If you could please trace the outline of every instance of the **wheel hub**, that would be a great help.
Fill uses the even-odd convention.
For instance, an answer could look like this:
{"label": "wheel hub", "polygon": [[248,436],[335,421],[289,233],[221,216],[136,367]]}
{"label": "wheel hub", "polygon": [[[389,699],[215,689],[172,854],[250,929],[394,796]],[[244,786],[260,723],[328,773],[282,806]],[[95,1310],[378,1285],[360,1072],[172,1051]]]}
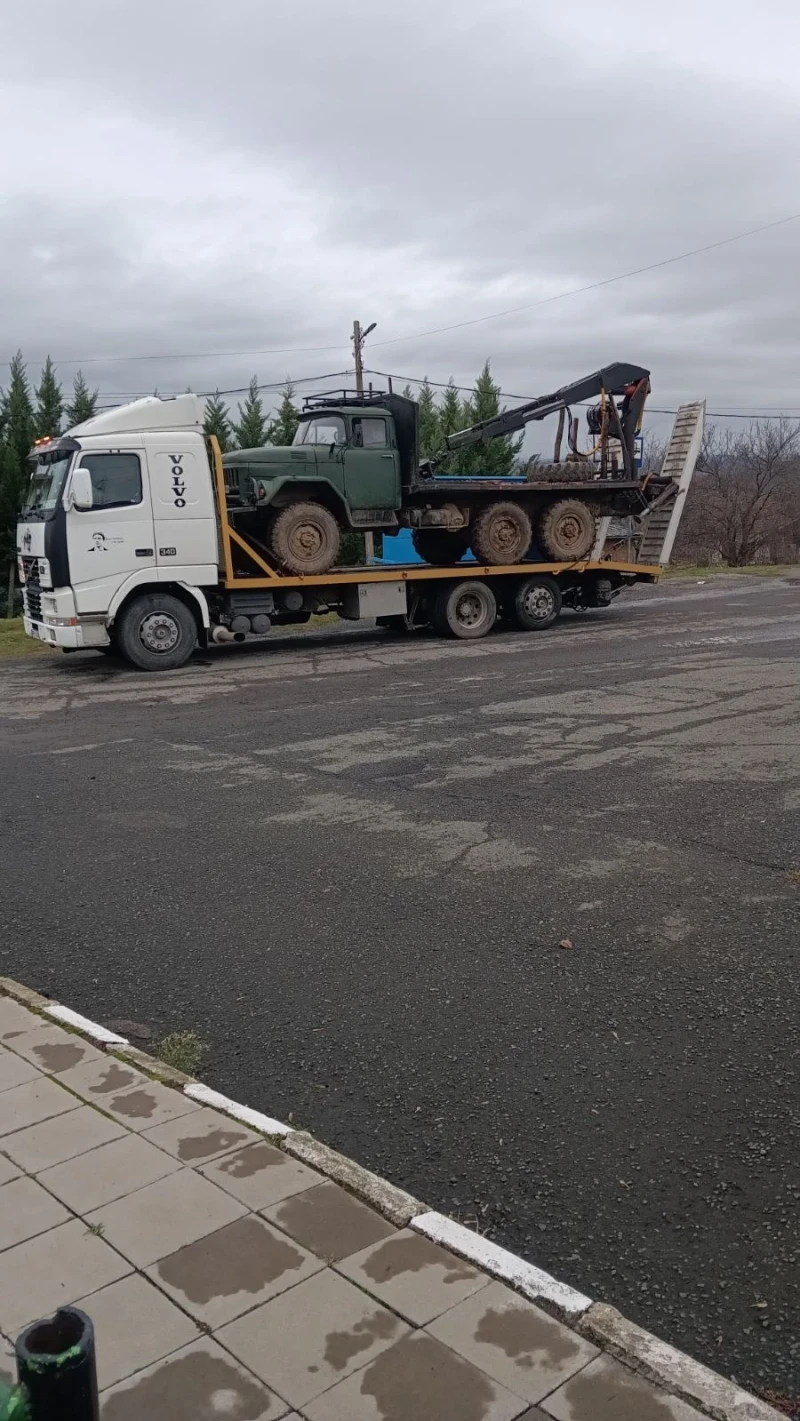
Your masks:
{"label": "wheel hub", "polygon": [[482,618],[484,614],[484,608],[478,597],[473,594],[467,594],[459,600],[457,608],[457,618],[462,625],[471,627],[477,624]]}
{"label": "wheel hub", "polygon": [[155,612],[146,616],[139,625],[139,638],[142,644],[148,651],[158,654],[164,654],[173,650],[180,640],[181,632],[179,624],[170,614],[163,612]]}
{"label": "wheel hub", "polygon": [[496,522],[492,531],[492,541],[496,549],[501,552],[514,547],[518,540],[518,531],[514,523],[509,519],[501,519]]}
{"label": "wheel hub", "polygon": [[525,598],[525,611],[532,618],[538,620],[546,620],[552,613],[554,600],[552,594],[543,587],[529,591]]}
{"label": "wheel hub", "polygon": [[316,525],[308,523],[302,525],[295,530],[292,536],[291,542],[294,555],[307,558],[317,555],[323,546],[323,538],[321,529]]}
{"label": "wheel hub", "polygon": [[558,535],[561,540],[570,546],[580,541],[582,534],[582,529],[579,520],[573,515],[567,515],[558,523]]}

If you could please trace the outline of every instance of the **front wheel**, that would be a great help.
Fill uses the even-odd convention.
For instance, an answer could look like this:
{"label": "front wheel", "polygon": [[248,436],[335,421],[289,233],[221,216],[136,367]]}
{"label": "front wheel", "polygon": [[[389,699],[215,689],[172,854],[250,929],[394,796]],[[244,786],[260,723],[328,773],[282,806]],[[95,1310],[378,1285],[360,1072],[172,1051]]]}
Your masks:
{"label": "front wheel", "polygon": [[312,575],[327,572],[333,565],[340,549],[340,529],[332,512],[325,505],[312,501],[289,504],[278,512],[271,527],[269,539],[271,549],[277,561],[286,572],[296,575]]}
{"label": "front wheel", "polygon": [[497,602],[492,590],[484,581],[470,580],[447,585],[436,594],[433,605],[431,619],[433,626],[438,632],[461,639],[477,639],[484,636],[492,629],[497,617]]}
{"label": "front wheel", "polygon": [[197,646],[197,624],[191,611],[179,598],[166,593],[140,595],[126,606],[115,624],[115,640],[117,649],[128,661],[145,671],[169,670],[183,666]]}
{"label": "front wheel", "polygon": [[561,612],[562,596],[560,587],[556,579],[548,576],[536,576],[524,579],[519,585],[514,598],[514,613],[517,624],[522,630],[543,630],[553,624]]}

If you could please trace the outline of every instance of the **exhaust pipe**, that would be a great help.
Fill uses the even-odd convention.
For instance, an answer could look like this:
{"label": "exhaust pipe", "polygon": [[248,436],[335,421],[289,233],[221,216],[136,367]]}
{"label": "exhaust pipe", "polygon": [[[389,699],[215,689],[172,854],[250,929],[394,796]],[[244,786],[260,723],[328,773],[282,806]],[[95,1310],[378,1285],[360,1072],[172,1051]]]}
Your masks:
{"label": "exhaust pipe", "polygon": [[211,638],[216,644],[231,643],[235,642],[239,643],[245,641],[245,635],[242,631],[234,633],[227,628],[222,626],[215,626],[211,631]]}

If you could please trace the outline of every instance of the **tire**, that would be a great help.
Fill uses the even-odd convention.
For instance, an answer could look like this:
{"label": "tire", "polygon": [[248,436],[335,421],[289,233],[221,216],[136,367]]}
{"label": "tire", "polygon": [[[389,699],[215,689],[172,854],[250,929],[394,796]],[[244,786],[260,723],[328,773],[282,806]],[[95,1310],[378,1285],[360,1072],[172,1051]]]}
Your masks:
{"label": "tire", "polygon": [[517,588],[514,600],[514,616],[518,626],[524,630],[543,630],[552,625],[560,614],[562,605],[562,596],[560,586],[555,578],[544,575],[527,578],[520,582]]}
{"label": "tire", "polygon": [[451,532],[438,528],[419,528],[412,531],[412,542],[415,550],[424,562],[432,565],[449,566],[461,560],[469,545],[469,533],[463,529],[458,529]]}
{"label": "tire", "polygon": [[542,516],[537,532],[539,540],[546,554],[556,561],[578,561],[587,558],[593,547],[596,535],[596,523],[593,511],[586,503],[576,499],[567,499],[555,502],[548,506]]}
{"label": "tire", "polygon": [[486,635],[493,628],[497,615],[497,603],[493,591],[484,581],[470,580],[450,584],[444,587],[436,594],[431,613],[432,624],[439,633],[462,639],[478,639]]}
{"label": "tire", "polygon": [[325,572],[333,565],[339,552],[340,530],[334,514],[321,503],[308,501],[291,504],[277,513],[270,529],[269,544],[274,557],[284,570],[294,575],[311,575]]}
{"label": "tire", "polygon": [[476,516],[471,527],[470,545],[478,562],[484,565],[502,565],[520,563],[526,555],[532,540],[532,524],[527,512],[520,504],[510,501],[502,501],[483,508]]}
{"label": "tire", "polygon": [[184,665],[197,646],[198,632],[196,620],[190,609],[178,598],[167,593],[154,593],[138,596],[125,607],[115,626],[116,649],[130,662],[145,671],[171,670]]}

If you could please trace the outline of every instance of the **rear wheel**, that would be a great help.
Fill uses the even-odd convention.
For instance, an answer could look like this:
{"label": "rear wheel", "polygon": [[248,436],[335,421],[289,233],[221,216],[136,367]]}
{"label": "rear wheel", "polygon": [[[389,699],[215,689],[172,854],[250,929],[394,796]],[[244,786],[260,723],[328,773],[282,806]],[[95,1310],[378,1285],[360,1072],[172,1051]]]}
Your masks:
{"label": "rear wheel", "polygon": [[591,552],[596,536],[596,525],[594,513],[587,504],[577,499],[568,499],[554,502],[544,512],[538,530],[538,537],[544,551],[548,556],[557,561],[573,561],[586,558]]}
{"label": "rear wheel", "polygon": [[431,618],[434,628],[440,633],[462,639],[477,639],[484,636],[493,628],[497,615],[497,604],[493,591],[484,581],[471,580],[451,584],[439,590],[433,604]]}
{"label": "rear wheel", "polygon": [[336,519],[330,510],[322,504],[310,501],[292,504],[276,513],[269,535],[270,547],[277,561],[287,572],[297,575],[309,575],[325,572],[333,565],[338,554],[340,542],[340,531]]}
{"label": "rear wheel", "polygon": [[469,533],[462,528],[451,532],[440,528],[419,528],[412,531],[412,541],[415,551],[428,564],[447,566],[460,561],[469,546]]}
{"label": "rear wheel", "polygon": [[115,626],[116,647],[125,658],[141,669],[148,671],[176,669],[186,663],[197,645],[197,623],[190,609],[174,595],[158,594],[142,594],[129,603],[117,619]]}
{"label": "rear wheel", "polygon": [[484,565],[501,565],[521,562],[528,552],[532,539],[532,525],[526,510],[520,505],[511,501],[502,501],[483,508],[477,515],[472,525],[470,544],[477,560]]}
{"label": "rear wheel", "polygon": [[518,586],[514,600],[514,614],[518,626],[525,630],[542,630],[552,625],[560,613],[562,604],[561,589],[556,579],[548,576],[537,576],[525,579]]}

